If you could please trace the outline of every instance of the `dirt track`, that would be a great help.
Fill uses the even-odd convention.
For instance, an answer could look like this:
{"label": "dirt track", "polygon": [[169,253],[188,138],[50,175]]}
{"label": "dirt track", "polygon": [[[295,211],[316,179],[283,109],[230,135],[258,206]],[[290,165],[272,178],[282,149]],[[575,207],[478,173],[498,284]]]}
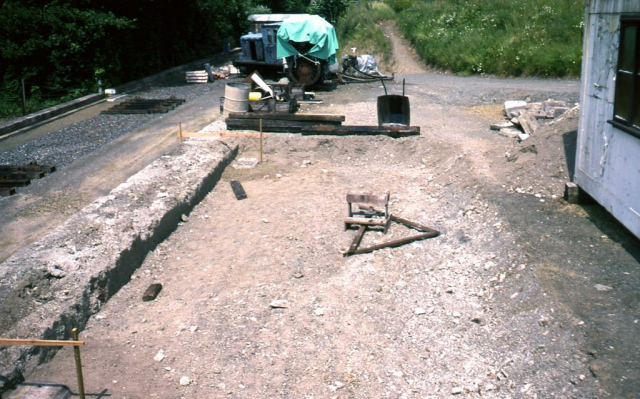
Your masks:
{"label": "dirt track", "polygon": [[[577,120],[575,111],[521,144],[488,131],[488,123],[500,117],[501,102],[512,99],[578,99],[578,82],[528,79],[462,78],[445,75],[405,75],[412,106],[412,125],[422,126],[422,136],[404,139],[277,136],[266,139],[266,163],[253,169],[228,169],[222,181],[167,241],[150,254],[132,282],[115,295],[82,333],[86,386],[90,392],[108,392],[113,398],[259,398],[274,397],[415,398],[460,396],[502,398],[540,397],[634,397],[640,390],[640,299],[637,294],[640,278],[638,242],[597,206],[573,206],[561,201],[562,188],[570,173],[566,157],[575,139]],[[356,233],[342,231],[347,191],[391,191],[392,212],[443,231],[440,237],[397,248],[343,259],[342,254]],[[376,124],[375,99],[383,90],[374,84],[347,86],[321,96],[326,103],[310,110],[346,114],[348,124]],[[28,380],[60,382],[75,388],[71,351],[61,351],[55,360],[35,371]],[[161,282],[165,288],[155,302],[140,302],[141,293],[151,282]],[[396,227],[386,236],[369,232],[363,245],[409,234]],[[237,202],[227,181],[241,180],[249,199]],[[240,157],[257,157],[257,140],[245,139]],[[288,300],[287,308],[272,309],[273,300]],[[163,360],[153,360],[162,349]],[[402,90],[398,82],[390,90]]]}

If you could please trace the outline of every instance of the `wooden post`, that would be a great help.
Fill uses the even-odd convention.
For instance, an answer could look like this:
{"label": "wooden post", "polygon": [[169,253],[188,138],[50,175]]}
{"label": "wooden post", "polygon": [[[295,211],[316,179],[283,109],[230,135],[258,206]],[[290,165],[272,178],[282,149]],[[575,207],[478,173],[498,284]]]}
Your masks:
{"label": "wooden post", "polygon": [[180,122],[179,124],[179,140],[181,145],[183,140],[182,133],[182,127]]}
{"label": "wooden post", "polygon": [[[84,382],[83,380],[82,367],[80,355],[80,351],[79,346],[74,346],[74,351],[76,367],[77,376],[78,384],[78,388],[80,399],[85,399]],[[72,331],[73,340],[78,342],[78,332],[77,328],[73,328]]]}
{"label": "wooden post", "polygon": [[260,164],[264,163],[263,162],[263,135],[262,120],[261,118],[259,122],[260,140]]}
{"label": "wooden post", "polygon": [[23,116],[27,115],[26,114],[26,99],[25,88],[24,79],[21,80],[22,90],[22,106]]}

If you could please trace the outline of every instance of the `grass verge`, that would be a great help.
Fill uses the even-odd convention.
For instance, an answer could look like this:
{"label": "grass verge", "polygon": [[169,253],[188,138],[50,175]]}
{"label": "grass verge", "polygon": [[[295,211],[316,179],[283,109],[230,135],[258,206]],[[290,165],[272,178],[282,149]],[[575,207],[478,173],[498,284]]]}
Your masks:
{"label": "grass verge", "polygon": [[583,0],[406,0],[390,0],[389,4],[397,11],[398,24],[406,37],[413,45],[420,56],[429,64],[461,74],[474,74],[487,73],[506,76],[539,76],[580,77],[584,5]]}

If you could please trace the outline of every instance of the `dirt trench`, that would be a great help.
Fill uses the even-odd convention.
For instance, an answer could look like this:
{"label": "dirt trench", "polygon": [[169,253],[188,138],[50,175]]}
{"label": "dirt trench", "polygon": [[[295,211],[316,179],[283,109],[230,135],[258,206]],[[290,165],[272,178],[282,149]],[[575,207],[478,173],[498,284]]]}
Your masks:
{"label": "dirt trench", "polygon": [[[501,102],[513,99],[578,99],[578,82],[561,80],[470,78],[420,73],[406,75],[413,125],[421,126],[421,137],[398,139],[387,138],[271,136],[265,140],[265,163],[250,169],[227,168],[222,180],[168,240],[151,253],[131,281],[91,320],[82,335],[86,386],[91,393],[104,392],[118,398],[254,398],[279,397],[402,398],[479,397],[500,398],[553,397],[564,398],[633,397],[639,391],[638,362],[640,308],[634,291],[640,281],[638,242],[595,205],[571,206],[561,200],[563,184],[570,178],[570,147],[578,124],[576,111],[545,127],[523,144],[490,132],[487,124],[501,117]],[[356,232],[342,230],[346,210],[345,193],[352,191],[391,192],[391,212],[442,231],[442,236],[395,248],[346,258],[342,256]],[[375,99],[382,92],[378,84],[346,86],[322,95],[325,103],[308,111],[346,114],[348,124],[376,124]],[[65,383],[75,390],[71,351],[61,351],[54,360],[31,373],[27,380]],[[395,225],[387,235],[367,233],[363,246],[411,234]],[[259,145],[256,139],[243,139],[239,158],[257,158]],[[141,302],[141,295],[150,283],[163,283],[163,290],[154,302]],[[242,182],[249,198],[236,201],[229,184],[232,179]],[[283,307],[270,306],[276,300],[286,301]]]}

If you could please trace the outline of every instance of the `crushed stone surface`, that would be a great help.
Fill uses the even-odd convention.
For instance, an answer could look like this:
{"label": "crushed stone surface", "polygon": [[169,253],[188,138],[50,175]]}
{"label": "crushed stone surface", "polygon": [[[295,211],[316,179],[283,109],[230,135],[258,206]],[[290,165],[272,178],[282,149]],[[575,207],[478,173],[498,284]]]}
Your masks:
{"label": "crushed stone surface", "polygon": [[[551,98],[576,103],[579,89],[576,81],[531,79],[465,78],[427,73],[406,75],[412,124],[422,127],[420,138],[267,136],[263,145],[266,162],[253,168],[227,168],[221,181],[166,241],[151,252],[133,278],[90,321],[80,337],[88,342],[82,351],[87,390],[130,398],[446,398],[451,397],[522,398],[630,398],[640,392],[640,308],[637,293],[640,276],[638,242],[597,205],[569,205],[560,198],[571,173],[571,147],[577,127],[577,110],[546,124],[530,139],[521,143],[488,130],[498,115],[497,106],[507,100],[537,101]],[[345,194],[356,191],[391,192],[390,212],[441,231],[439,237],[363,255],[342,257],[356,233],[342,229],[347,210]],[[384,92],[378,83],[345,86],[321,94],[324,104],[308,107],[306,111],[345,114],[347,124],[376,124],[375,99]],[[54,360],[29,374],[28,381],[53,381],[75,387],[72,351],[60,351]],[[412,234],[395,224],[387,234],[368,232],[361,245],[370,245]],[[239,139],[241,158],[259,158],[259,139]],[[164,285],[156,301],[142,302],[141,295],[152,282]],[[237,201],[228,183],[240,180],[249,198]],[[394,94],[402,90],[401,79],[390,87]]]}

